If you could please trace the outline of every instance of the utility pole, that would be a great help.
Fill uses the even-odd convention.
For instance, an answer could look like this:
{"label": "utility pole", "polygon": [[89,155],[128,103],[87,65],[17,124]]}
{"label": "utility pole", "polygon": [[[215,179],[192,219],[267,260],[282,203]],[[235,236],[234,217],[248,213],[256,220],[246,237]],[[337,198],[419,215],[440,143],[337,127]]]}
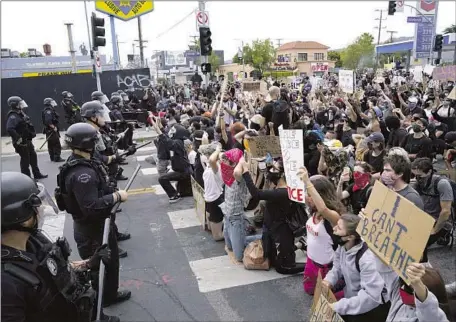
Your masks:
{"label": "utility pole", "polygon": [[396,32],[397,34],[397,31],[388,31],[386,32],[390,34],[390,41],[392,44],[393,40],[393,36]]}
{"label": "utility pole", "polygon": [[[380,43],[382,26],[382,22],[387,19],[383,19],[383,11],[385,10],[381,10],[377,9],[376,12],[380,12],[380,16],[381,17],[374,19],[379,21],[379,26],[377,27],[379,31],[378,30],[377,47]],[[377,50],[376,56],[376,60],[374,68],[374,71],[376,71],[378,67],[379,57],[378,51]],[[386,26],[382,28],[385,29],[386,27]]]}
{"label": "utility pole", "polygon": [[[205,1],[199,1],[199,11],[202,12],[206,12],[205,7]],[[208,63],[209,61],[209,57],[207,56],[201,56],[201,63]],[[209,75],[207,72],[204,76],[205,78],[205,83],[207,87],[209,83]],[[208,25],[206,24],[202,25],[200,26],[202,27],[208,27]]]}
{"label": "utility pole", "polygon": [[282,43],[283,38],[279,38],[275,40],[277,41],[277,44],[278,49],[281,45],[281,41]]}
{"label": "utility pole", "polygon": [[114,62],[115,71],[116,70],[120,69],[120,59],[118,45],[117,41],[117,37],[115,29],[115,23],[114,16],[110,15],[109,17],[110,21],[111,33],[112,47]]}
{"label": "utility pole", "polygon": [[116,35],[116,40],[117,50],[119,61],[118,60],[119,64],[119,68],[120,70],[122,66],[121,65],[120,53],[119,44],[123,44],[127,42],[119,42],[117,33]]}
{"label": "utility pole", "polygon": [[92,56],[92,52],[91,35],[89,21],[87,10],[87,5],[86,0],[84,0],[85,15],[86,19],[87,31],[88,35],[88,39],[89,47],[91,52],[91,56]]}
{"label": "utility pole", "polygon": [[72,63],[72,72],[75,73],[77,72],[76,59],[75,55],[76,51],[74,49],[73,37],[72,32],[72,23],[66,23],[64,24],[68,27],[67,28],[69,43],[69,51],[71,55]]}
{"label": "utility pole", "polygon": [[138,32],[140,55],[141,68],[145,67],[144,66],[144,54],[143,50],[144,46],[143,47],[142,29],[141,22],[141,18],[140,16],[137,18],[138,22]]}

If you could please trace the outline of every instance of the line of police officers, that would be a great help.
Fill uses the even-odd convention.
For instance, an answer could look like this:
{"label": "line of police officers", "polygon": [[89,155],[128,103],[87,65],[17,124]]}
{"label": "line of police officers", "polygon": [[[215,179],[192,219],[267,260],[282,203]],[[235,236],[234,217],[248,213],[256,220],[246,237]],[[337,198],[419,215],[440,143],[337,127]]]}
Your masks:
{"label": "line of police officers", "polygon": [[[118,246],[118,241],[130,238],[129,234],[119,233],[115,221],[115,213],[111,212],[115,204],[127,200],[128,192],[116,188],[119,177],[119,162],[125,162],[123,156],[118,153],[105,120],[105,107],[98,99],[98,93],[94,92],[93,101],[82,104],[81,115],[87,122],[72,124],[65,133],[65,142],[73,152],[61,167],[57,179],[55,198],[59,209],[72,215],[74,222],[74,237],[82,262],[74,264],[68,262],[68,257],[71,251],[65,239],[60,239],[54,244],[38,230],[39,217],[41,213],[42,199],[37,185],[30,177],[30,173],[23,171],[21,153],[21,173],[2,173],[1,183],[2,215],[2,321],[70,321],[85,322],[94,320],[96,297],[102,296],[104,307],[127,300],[131,297],[131,291],[119,289],[119,259],[121,255]],[[8,99],[8,105],[17,109],[14,113],[28,126],[32,126],[29,118],[20,110],[26,105],[20,97]],[[43,112],[43,123],[46,119],[51,130],[57,127],[48,111],[54,112],[55,102],[50,98]],[[98,294],[98,271],[100,259],[106,264],[106,270],[103,294]],[[26,139],[26,146],[36,155],[30,137],[18,133],[18,137],[13,138],[14,145],[23,144],[19,139]],[[102,245],[104,222],[109,215],[111,223],[107,245]],[[18,130],[10,114],[8,120],[10,134]],[[102,314],[102,321],[120,321],[117,317]],[[125,153],[126,156],[134,154],[137,149],[132,144]],[[35,179],[43,177],[39,171],[35,172],[32,164]],[[59,162],[55,148],[50,156]],[[128,255],[124,252],[123,257]]]}

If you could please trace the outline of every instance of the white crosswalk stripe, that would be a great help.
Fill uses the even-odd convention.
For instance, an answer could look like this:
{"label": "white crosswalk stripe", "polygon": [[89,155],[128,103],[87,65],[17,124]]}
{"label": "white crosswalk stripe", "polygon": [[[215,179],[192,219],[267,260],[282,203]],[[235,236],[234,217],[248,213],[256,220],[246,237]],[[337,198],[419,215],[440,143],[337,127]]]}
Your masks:
{"label": "white crosswalk stripe", "polygon": [[[242,264],[236,262],[228,255],[224,252],[220,252],[219,256],[210,257],[192,261],[187,257],[190,266],[197,280],[200,292],[204,293],[263,282],[289,277],[287,275],[279,274],[273,269],[268,271],[246,270]],[[193,227],[201,226],[194,208],[190,209],[168,212],[168,216],[174,229],[178,232],[181,229],[185,229]],[[306,263],[306,256],[299,249],[296,253],[296,262]],[[253,217],[253,211],[245,213],[247,217]],[[212,242],[209,231],[206,239]],[[188,245],[182,245],[184,249]]]}

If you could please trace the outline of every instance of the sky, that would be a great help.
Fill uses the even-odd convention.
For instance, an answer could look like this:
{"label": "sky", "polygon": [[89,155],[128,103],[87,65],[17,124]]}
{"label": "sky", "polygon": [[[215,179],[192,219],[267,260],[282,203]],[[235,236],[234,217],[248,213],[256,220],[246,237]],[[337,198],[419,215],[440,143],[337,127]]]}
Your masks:
{"label": "sky", "polygon": [[[344,48],[364,32],[372,33],[377,41],[379,20],[380,13],[377,9],[387,10],[389,1],[218,1],[206,1],[214,50],[225,50],[225,61],[233,58],[243,41],[249,44],[252,40],[270,38],[277,44],[277,39],[281,39],[282,44],[293,41],[316,41],[335,49]],[[1,48],[9,48],[21,52],[33,47],[43,53],[43,44],[48,43],[52,46],[52,55],[61,56],[68,55],[69,47],[67,29],[64,23],[73,23],[73,37],[76,49],[83,43],[88,47],[88,35],[83,1],[23,1],[1,0]],[[198,1],[154,1],[154,11],[142,16],[142,25],[143,39],[148,41],[144,50],[145,58],[149,59],[155,50],[187,50],[192,36],[197,35],[195,11],[198,7]],[[404,12],[389,16],[384,11],[382,25],[381,42],[389,38],[388,30],[396,32],[394,37],[413,36],[415,25],[406,23],[407,16],[415,16],[413,9],[405,7]],[[115,31],[118,36],[121,63],[126,64],[127,55],[133,53],[134,40],[138,38],[138,23],[136,18],[126,22],[115,19]],[[437,32],[455,23],[456,1],[440,0],[438,13]],[[101,13],[96,14],[105,17],[107,46],[100,49],[101,54],[106,54],[109,60],[113,53],[110,22],[107,16]],[[87,10],[89,18],[96,5],[94,1],[87,1]],[[405,3],[415,7],[417,1],[406,1]],[[139,55],[139,47],[134,47],[134,53]],[[169,28],[184,19],[172,29]]]}

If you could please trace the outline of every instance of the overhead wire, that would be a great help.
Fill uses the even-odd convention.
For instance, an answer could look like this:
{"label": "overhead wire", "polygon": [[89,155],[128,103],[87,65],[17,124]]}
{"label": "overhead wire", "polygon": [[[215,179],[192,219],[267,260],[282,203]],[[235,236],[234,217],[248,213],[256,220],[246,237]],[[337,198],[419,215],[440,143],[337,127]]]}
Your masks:
{"label": "overhead wire", "polygon": [[179,21],[163,32],[159,34],[156,38],[157,39],[159,38],[170,31],[171,30],[176,27],[183,22],[189,17],[194,14],[196,9],[192,9],[192,11],[187,15]]}

